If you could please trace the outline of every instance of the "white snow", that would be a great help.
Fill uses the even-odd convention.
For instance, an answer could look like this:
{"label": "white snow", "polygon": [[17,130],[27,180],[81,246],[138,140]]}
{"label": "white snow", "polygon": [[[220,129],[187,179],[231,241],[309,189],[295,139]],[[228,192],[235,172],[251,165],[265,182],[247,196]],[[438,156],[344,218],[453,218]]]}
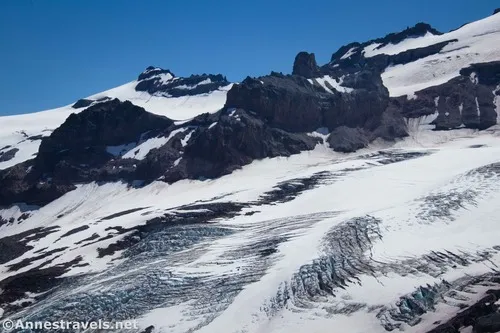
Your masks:
{"label": "white snow", "polygon": [[195,130],[196,129],[192,129],[181,141],[182,146],[185,147],[189,141],[191,137]]}
{"label": "white snow", "polygon": [[357,47],[354,47],[350,49],[340,58],[343,59],[347,59],[349,58],[354,54],[357,49]]}
{"label": "white snow", "polygon": [[[498,179],[464,178],[464,173],[490,163],[500,162],[500,140],[489,133],[475,131],[438,144],[424,137],[417,145],[411,137],[400,142],[398,147],[410,151],[434,150],[431,155],[393,164],[373,166],[377,162],[362,156],[379,148],[369,148],[355,154],[339,154],[320,146],[314,150],[291,156],[257,161],[229,175],[210,181],[185,180],[169,185],[158,181],[140,188],[131,188],[121,183],[80,185],[78,189],[41,208],[23,222],[2,228],[2,235],[9,236],[36,227],[60,226],[60,230],[30,244],[35,247],[24,255],[0,266],[0,274],[3,279],[16,273],[6,267],[33,256],[35,251],[45,248],[47,252],[68,245],[68,250],[31,263],[17,272],[25,271],[53,258],[52,266],[80,257],[90,265],[72,268],[65,276],[102,271],[121,263],[120,252],[101,258],[97,258],[97,248],[103,248],[123,237],[116,232],[106,231],[109,227],[119,226],[129,228],[161,215],[166,209],[223,196],[228,202],[247,202],[256,200],[278,182],[307,176],[324,171],[342,173],[346,168],[359,169],[301,195],[289,202],[260,206],[255,214],[239,216],[216,223],[238,231],[216,241],[203,244],[203,252],[193,259],[177,257],[178,263],[161,262],[168,271],[188,275],[204,274],[214,278],[231,274],[247,264],[244,260],[224,260],[225,254],[290,225],[287,219],[334,210],[338,214],[321,218],[312,223],[306,219],[305,224],[285,233],[289,239],[278,247],[278,257],[261,279],[245,286],[228,308],[198,331],[204,333],[245,331],[251,333],[274,332],[324,332],[334,326],[342,332],[385,332],[373,314],[362,310],[349,316],[337,315],[327,316],[321,306],[298,311],[284,308],[271,319],[260,310],[276,293],[278,287],[292,276],[300,266],[309,263],[320,255],[319,247],[325,234],[337,225],[353,217],[371,215],[382,220],[383,239],[374,243],[372,253],[374,260],[398,262],[408,257],[422,255],[434,250],[474,251],[497,245],[497,237],[500,190]],[[470,266],[458,268],[442,276],[389,274],[385,276],[360,275],[360,284],[350,284],[343,290],[337,291],[337,298],[330,299],[331,305],[341,306],[350,299],[371,305],[392,304],[402,295],[413,291],[416,286],[471,274],[486,273],[491,269],[482,262]],[[451,189],[470,189],[482,193],[478,204],[455,212],[453,222],[439,221],[424,225],[417,218],[422,196],[437,194]],[[203,321],[203,314],[194,315],[188,303],[158,308],[139,318],[141,325],[154,324],[163,327],[165,332],[180,333]],[[97,232],[101,237],[111,234],[112,238],[83,247],[75,244]],[[124,210],[141,207],[145,209],[108,220],[102,218]],[[61,235],[81,225],[90,225],[88,229],[60,239]],[[469,149],[470,144],[486,144],[484,149]],[[497,254],[490,261],[500,265],[500,258]],[[324,131],[320,129],[310,135],[319,135]]]}
{"label": "white snow", "polygon": [[325,84],[327,83],[334,89],[339,92],[349,93],[353,91],[353,88],[346,87],[342,86],[343,78],[343,77],[338,78],[338,82],[335,78],[327,75],[322,77],[312,79],[308,79],[308,80],[312,85],[315,81],[323,87],[323,89],[329,93],[333,93],[333,91]]}
{"label": "white snow", "polygon": [[134,89],[137,84],[137,80],[129,83],[89,97],[91,99],[96,99],[108,96],[113,98],[117,98],[121,100],[129,100],[134,104],[142,107],[150,112],[168,117],[175,120],[183,120],[190,119],[202,113],[213,113],[218,111],[224,106],[227,92],[232,87],[232,83],[209,94],[191,96],[175,97],[153,96],[146,92],[139,92]]}
{"label": "white snow", "polygon": [[453,42],[444,47],[440,53],[407,64],[388,67],[382,75],[384,84],[389,90],[391,96],[411,95],[415,92],[428,87],[442,84],[459,75],[459,70],[470,65],[470,64],[500,60],[500,15],[493,15],[484,19],[470,23],[454,31],[437,36],[431,34],[418,38],[408,39],[396,45],[388,45],[378,50],[373,50],[373,46],[365,47],[365,56],[372,56],[383,53],[388,54],[395,54],[418,47],[423,47],[457,38],[458,42]]}
{"label": "white snow", "polygon": [[136,146],[135,145],[131,146],[124,150],[122,157],[125,158],[133,158],[139,160],[143,160],[146,156],[152,149],[159,148],[166,144],[172,138],[178,133],[180,133],[186,130],[186,128],[181,128],[172,131],[167,137],[158,137],[150,138],[140,143]]}
{"label": "white snow", "polygon": [[428,32],[423,36],[415,37],[411,37],[404,40],[399,43],[395,44],[390,43],[378,49],[377,48],[382,44],[378,43],[374,43],[369,45],[364,48],[363,52],[366,57],[372,57],[379,54],[395,55],[410,49],[418,48],[429,45],[434,43],[428,41],[433,38],[439,36],[431,33],[432,32]]}
{"label": "white snow", "polygon": [[327,142],[326,141],[329,135],[329,129],[325,127],[323,127],[315,130],[314,132],[308,133],[306,134],[312,137],[320,138],[322,140],[323,144],[327,144]]}
{"label": "white snow", "polygon": [[189,85],[191,86],[185,85],[180,85],[175,88],[179,89],[183,89],[188,90],[195,89],[197,86],[202,85],[210,84],[212,82],[211,79],[207,78],[207,79],[200,81],[198,84],[194,85]]}
{"label": "white snow", "polygon": [[477,85],[478,84],[478,80],[479,80],[476,73],[474,72],[473,71],[470,75],[470,79],[472,83]]}

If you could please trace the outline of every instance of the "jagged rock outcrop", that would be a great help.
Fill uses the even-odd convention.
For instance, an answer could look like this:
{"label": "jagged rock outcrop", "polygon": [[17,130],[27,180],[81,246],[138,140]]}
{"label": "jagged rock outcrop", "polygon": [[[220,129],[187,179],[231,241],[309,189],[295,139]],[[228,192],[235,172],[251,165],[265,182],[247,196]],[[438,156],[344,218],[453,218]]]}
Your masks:
{"label": "jagged rock outcrop", "polygon": [[464,68],[459,71],[462,76],[470,77],[473,82],[476,78],[478,84],[490,86],[497,86],[500,82],[500,61],[494,61],[492,62],[472,64],[468,67]]}
{"label": "jagged rock outcrop", "polygon": [[[75,184],[96,181],[113,181],[122,180],[129,183],[139,180],[150,182],[159,178],[169,182],[185,179],[215,178],[228,173],[257,159],[279,156],[287,156],[314,148],[318,140],[305,134],[287,132],[279,128],[271,127],[258,117],[242,110],[225,109],[215,114],[204,114],[182,125],[175,125],[172,120],[149,113],[127,101],[112,100],[94,105],[78,114],[73,114],[57,129],[48,137],[43,139],[36,158],[0,172],[0,181],[3,185],[0,191],[0,207],[19,202],[43,206],[75,188]],[[170,138],[164,145],[148,152],[144,159],[124,158],[112,151],[133,150],[135,145],[148,139],[167,136]]]}
{"label": "jagged rock outcrop", "polygon": [[52,132],[50,136],[42,140],[37,157],[34,162],[33,172],[52,173],[57,169],[59,173],[64,169],[67,176],[81,174],[87,171],[67,168],[65,166],[85,165],[84,169],[99,166],[113,158],[107,147],[118,146],[131,143],[138,142],[143,134],[162,130],[173,124],[173,121],[165,117],[152,114],[128,101],[122,102],[116,99],[106,103],[101,103],[89,108],[83,112],[76,114],[71,114],[61,126]]}
{"label": "jagged rock outcrop", "polygon": [[492,63],[474,64],[460,71],[461,76],[452,79],[444,84],[427,88],[415,93],[414,97],[403,96],[391,99],[391,105],[408,118],[416,118],[433,114],[437,114],[437,118],[433,122],[437,130],[448,130],[462,127],[480,129],[485,129],[497,124],[497,117],[494,92],[500,81],[500,61]]}
{"label": "jagged rock outcrop", "polygon": [[[380,117],[387,107],[389,99],[387,90],[383,85],[379,74],[367,71],[363,71],[344,78],[345,86],[350,92],[341,93],[333,88],[328,91],[315,79],[307,79],[301,76],[279,75],[271,75],[255,79],[247,78],[240,84],[235,86],[228,92],[226,106],[244,109],[257,114],[271,126],[294,132],[311,132],[324,126],[331,130],[337,127],[344,125],[351,127],[363,127],[373,119]],[[325,83],[320,80],[327,88],[329,83]]]}
{"label": "jagged rock outcrop", "polygon": [[474,327],[474,332],[479,333],[499,332],[500,330],[500,313],[492,313],[492,314],[480,317],[476,320]]}
{"label": "jagged rock outcrop", "polygon": [[[276,73],[256,78],[249,77],[229,90],[224,108],[215,114],[204,114],[178,126],[170,119],[151,114],[131,103],[107,98],[97,100],[81,99],[72,108],[88,108],[78,114],[73,114],[48,137],[43,138],[36,158],[0,172],[0,181],[5,185],[0,191],[0,205],[7,205],[20,201],[32,204],[43,205],[72,189],[76,183],[123,180],[130,183],[136,180],[149,181],[160,179],[171,182],[186,178],[193,179],[214,178],[228,173],[256,159],[294,154],[313,148],[320,140],[306,134],[321,128],[329,133],[327,142],[334,151],[351,152],[367,146],[372,141],[379,139],[391,141],[408,135],[405,119],[433,115],[436,129],[446,130],[463,127],[485,129],[497,123],[495,98],[500,92],[500,62],[474,64],[460,71],[461,75],[444,84],[417,91],[414,95],[390,98],[380,74],[389,65],[405,64],[438,53],[454,39],[389,55],[385,53],[365,58],[364,48],[377,42],[376,49],[403,41],[407,38],[442,34],[427,24],[420,23],[403,31],[363,43],[352,43],[342,47],[332,55],[332,62],[319,67],[313,53],[301,52],[295,58],[292,75]],[[211,74],[193,75],[187,78],[177,77],[169,70],[149,66],[139,77],[135,90],[161,96],[175,97],[205,94],[229,85],[225,76]],[[150,138],[163,139],[163,143],[136,156],[140,149],[124,158],[121,151],[131,151]],[[0,159],[12,158],[16,150],[1,152]]]}
{"label": "jagged rock outcrop", "polygon": [[[500,83],[500,61],[473,64],[460,70],[460,75],[443,84],[426,88],[416,92],[412,96],[391,97],[388,109],[394,117],[401,113],[405,118],[418,118],[424,116],[435,115],[434,125],[436,130],[449,130],[463,127],[483,130],[497,124],[498,115],[496,111],[495,96],[500,94],[498,87]],[[352,43],[342,47],[332,55],[330,63],[320,68],[322,74],[329,73],[333,76],[339,77],[363,71],[384,71],[388,66],[402,65],[440,53],[444,48],[458,40],[452,39],[421,47],[410,49],[394,54],[378,54],[365,57],[365,47],[370,46],[376,50],[391,44],[396,44],[407,38],[420,37],[427,34],[440,35],[441,33],[426,24],[420,23],[399,33],[387,35],[383,38],[376,39],[363,43]],[[391,127],[401,129],[399,124]],[[387,134],[379,136],[387,139]],[[348,85],[345,77],[343,84]],[[392,118],[385,116],[386,121]],[[400,118],[397,123],[401,123]]]}
{"label": "jagged rock outcrop", "polygon": [[298,75],[302,76],[306,78],[313,78],[319,74],[319,68],[316,62],[314,53],[302,52],[297,54],[294,62],[292,74],[294,75]]}
{"label": "jagged rock outcrop", "polygon": [[10,160],[15,157],[16,153],[20,150],[17,148],[8,148],[6,149],[2,149],[5,151],[0,151],[0,162],[5,162]]}
{"label": "jagged rock outcrop", "polygon": [[79,109],[77,108],[82,108],[90,106],[94,101],[95,100],[85,99],[80,99],[72,105],[72,108]]}
{"label": "jagged rock outcrop", "polygon": [[[330,131],[334,131],[330,137],[330,144],[335,150],[349,152],[364,147],[370,142],[379,137],[388,140],[406,136],[406,127],[402,115],[394,111],[386,112],[389,105],[389,94],[383,84],[378,70],[365,68],[338,76],[338,70],[331,70],[328,65],[319,68],[315,63],[313,55],[306,53],[299,53],[294,64],[294,75],[273,74],[258,78],[247,78],[240,84],[232,87],[227,96],[226,107],[240,108],[256,114],[270,125],[291,132],[311,132],[319,128],[326,128]],[[360,138],[353,138],[360,133]]]}
{"label": "jagged rock outcrop", "polygon": [[425,23],[417,23],[414,27],[409,27],[401,32],[388,34],[384,37],[371,40],[361,43],[356,42],[343,46],[332,55],[329,66],[332,70],[336,64],[337,70],[344,71],[349,71],[358,70],[365,67],[376,68],[381,72],[390,64],[404,64],[437,53],[452,40],[439,43],[425,47],[412,49],[393,55],[382,54],[366,58],[363,53],[365,47],[374,44],[378,44],[374,50],[380,49],[389,44],[397,44],[407,38],[414,38],[424,36],[429,33],[433,35],[441,35],[442,33]]}
{"label": "jagged rock outcrop", "polygon": [[97,102],[102,102],[107,100],[111,100],[111,98],[107,97],[103,97],[95,100],[89,99],[80,99],[75,103],[72,106],[72,108],[76,109],[89,107],[90,106],[94,103]]}
{"label": "jagged rock outcrop", "polygon": [[227,81],[226,77],[220,74],[215,75],[211,74],[193,75],[184,78],[182,77],[176,77],[171,71],[155,67],[149,66],[144,72],[139,75],[137,84],[134,90],[147,92],[152,95],[158,95],[174,97],[190,96],[209,93],[220,88],[231,84]]}
{"label": "jagged rock outcrop", "polygon": [[115,156],[109,152],[109,146],[117,146],[139,141],[143,134],[162,130],[173,123],[170,119],[151,114],[127,101],[123,103],[116,99],[111,101],[97,104],[78,114],[71,114],[63,124],[48,137],[43,138],[36,158],[0,172],[0,181],[2,185],[0,192],[0,205],[7,205],[18,202],[24,202],[30,204],[43,205],[55,199],[65,193],[75,188],[74,184],[78,182],[105,181],[116,180],[123,178],[127,179],[129,175],[135,173],[134,161],[120,160],[115,160]]}
{"label": "jagged rock outcrop", "polygon": [[500,290],[491,289],[487,291],[486,295],[470,306],[460,312],[455,316],[446,322],[427,332],[428,333],[451,333],[460,332],[460,328],[463,328],[473,326],[473,332],[478,333],[484,333],[497,332],[500,328],[500,317],[498,312],[499,306],[495,304],[500,297]]}
{"label": "jagged rock outcrop", "polygon": [[352,128],[344,126],[340,126],[333,131],[328,138],[327,141],[330,145],[330,146],[334,151],[347,153],[355,151],[360,149],[366,147],[369,142],[369,138],[367,134],[363,129],[357,128]]}
{"label": "jagged rock outcrop", "polygon": [[185,178],[197,178],[202,177],[213,178],[229,173],[254,160],[268,157],[287,156],[306,150],[310,150],[314,148],[318,140],[303,133],[290,133],[281,129],[269,126],[261,119],[241,109],[225,109],[218,114],[216,122],[198,127],[193,134],[192,138],[186,147],[181,162],[164,176],[169,181],[175,181],[181,174]]}

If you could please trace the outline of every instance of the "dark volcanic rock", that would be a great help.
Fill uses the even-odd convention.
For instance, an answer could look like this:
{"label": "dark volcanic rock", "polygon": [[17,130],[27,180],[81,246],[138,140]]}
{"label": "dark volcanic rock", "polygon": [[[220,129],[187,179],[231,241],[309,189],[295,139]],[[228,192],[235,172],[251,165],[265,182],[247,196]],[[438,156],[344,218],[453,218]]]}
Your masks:
{"label": "dark volcanic rock", "polygon": [[76,103],[72,105],[73,106],[71,107],[76,109],[90,106],[94,101],[95,100],[83,99],[79,99]]}
{"label": "dark volcanic rock", "polygon": [[184,78],[175,76],[171,71],[149,66],[144,72],[140,74],[138,79],[139,81],[135,88],[136,91],[145,91],[152,95],[157,94],[173,97],[190,96],[209,93],[229,84],[226,78],[220,74],[215,75],[211,74],[194,75]]}
{"label": "dark volcanic rock", "polygon": [[15,203],[24,203],[42,206],[56,199],[65,193],[75,188],[74,184],[55,184],[44,180],[33,173],[27,172],[32,166],[32,161],[28,161],[16,165],[8,169],[0,170],[0,206],[8,206]]}
{"label": "dark volcanic rock", "polygon": [[382,44],[377,47],[380,48],[388,44],[396,44],[408,38],[413,38],[423,36],[429,32],[434,35],[442,35],[442,33],[435,29],[430,25],[426,23],[421,22],[398,33],[391,33],[382,38],[376,39],[371,42],[380,43]]}
{"label": "dark volcanic rock", "polygon": [[[390,64],[402,64],[422,58],[438,52],[451,41],[447,41],[423,48],[409,50],[393,56],[383,55],[378,55],[374,57],[366,58],[363,56],[362,51],[365,47],[375,43],[379,44],[376,49],[380,49],[389,44],[397,44],[406,39],[424,36],[428,33],[435,35],[441,35],[442,33],[433,28],[429,24],[423,23],[417,23],[414,27],[409,27],[401,32],[388,34],[384,37],[367,41],[363,43],[351,43],[342,47],[331,56],[331,64],[340,64],[341,69],[353,68],[358,69],[365,67],[367,65],[372,68],[378,68],[378,70],[382,70]],[[351,49],[351,57],[342,58]]]}
{"label": "dark volcanic rock", "polygon": [[301,52],[297,54],[294,62],[292,75],[299,75],[308,78],[313,78],[319,74],[319,68],[316,62],[314,53]]}
{"label": "dark volcanic rock", "polygon": [[133,160],[116,160],[114,156],[107,151],[107,146],[114,146],[137,142],[145,132],[159,131],[169,127],[173,122],[167,118],[151,114],[129,102],[122,102],[115,100],[97,104],[80,113],[70,115],[65,122],[48,137],[43,138],[37,157],[32,161],[25,162],[8,169],[0,171],[0,206],[20,202],[42,206],[75,188],[74,183],[82,182],[118,180],[134,174],[135,169]]}
{"label": "dark volcanic rock", "polygon": [[0,162],[5,162],[10,160],[15,157],[16,153],[20,150],[17,148],[12,148],[6,151],[0,151]]}
{"label": "dark volcanic rock", "polygon": [[270,127],[263,121],[242,110],[226,109],[219,113],[216,122],[208,123],[204,126],[200,126],[194,131],[188,144],[185,148],[182,158],[178,165],[168,171],[165,175],[167,181],[171,182],[183,178],[214,178],[229,173],[254,160],[268,157],[285,156],[313,149],[318,140],[304,134],[290,133],[277,128]]}
{"label": "dark volcanic rock", "polygon": [[[329,106],[326,93],[321,92],[321,88],[314,86],[302,77],[269,76],[263,78],[255,79],[247,77],[240,85],[234,85],[228,93],[227,97],[226,106],[230,108],[239,108],[256,113],[271,126],[281,128],[288,131],[305,132],[310,132],[323,126],[323,109]],[[324,100],[319,96],[325,96]]]}
{"label": "dark volcanic rock", "polygon": [[500,8],[498,8],[494,10],[493,15],[494,15],[498,13],[500,13]]}
{"label": "dark volcanic rock", "polygon": [[85,178],[76,176],[81,173],[72,167],[80,164],[85,165],[85,169],[101,165],[114,157],[105,150],[107,146],[116,146],[138,142],[143,134],[149,131],[162,130],[168,127],[173,123],[170,119],[149,113],[127,101],[121,102],[116,99],[111,101],[98,104],[89,108],[83,112],[76,114],[71,114],[62,125],[58,128],[48,137],[42,140],[34,165],[35,170],[42,173],[51,173],[58,169],[59,174],[65,169],[65,177]]}
{"label": "dark volcanic rock", "polygon": [[372,125],[374,129],[370,137],[370,141],[380,138],[388,141],[392,141],[397,138],[403,138],[408,136],[407,127],[403,117],[399,111],[390,104],[384,113],[383,113],[381,118],[376,119],[376,122]]}
{"label": "dark volcanic rock", "polygon": [[332,88],[332,93],[328,92],[317,83],[314,79],[310,81],[300,76],[270,75],[256,79],[248,78],[238,85],[233,86],[228,93],[226,106],[244,109],[248,111],[254,112],[270,126],[293,132],[311,132],[321,127],[326,127],[331,130],[339,126],[345,125],[351,127],[364,127],[366,123],[375,118],[380,117],[387,107],[389,99],[387,90],[383,85],[379,74],[365,70],[361,72],[349,75],[344,78],[344,86],[353,88],[352,93],[341,93]]}
{"label": "dark volcanic rock", "polygon": [[464,76],[469,77],[474,74],[477,75],[478,83],[482,85],[495,86],[500,84],[500,61],[493,61],[495,62],[479,63],[472,64],[468,67],[464,68],[460,70],[460,74]]}
{"label": "dark volcanic rock", "polygon": [[148,66],[145,71],[140,74],[138,78],[138,81],[146,80],[159,75],[162,74],[169,74],[173,77],[175,77],[175,76],[170,70],[152,66]]}
{"label": "dark volcanic rock", "polygon": [[496,332],[500,329],[500,323],[498,315],[498,306],[494,303],[500,299],[500,290],[488,290],[487,295],[482,298],[474,304],[458,313],[455,317],[427,332],[428,333],[459,333],[461,328],[464,328],[469,326],[473,326],[473,332],[477,333]]}
{"label": "dark volcanic rock", "polygon": [[86,99],[82,99],[78,100],[75,104],[72,105],[72,108],[78,109],[79,108],[84,108],[89,106],[96,102],[102,102],[107,101],[112,99],[109,97],[103,97],[96,100]]}
{"label": "dark volcanic rock", "polygon": [[44,228],[37,228],[33,229],[14,235],[0,238],[0,264],[4,264],[14,259],[23,255],[27,251],[33,248],[33,246],[27,244],[31,241],[37,240],[59,230],[59,227],[55,226],[54,227]]}
{"label": "dark volcanic rock", "polygon": [[462,127],[480,129],[486,129],[498,123],[493,91],[500,82],[500,78],[495,71],[500,69],[499,64],[488,63],[486,64],[475,64],[461,71],[462,75],[453,79],[442,85],[427,88],[415,93],[416,97],[409,99],[405,96],[391,99],[391,107],[398,110],[403,115],[408,118],[415,118],[433,114],[437,111],[438,115],[434,122],[435,128],[439,130],[447,130]]}
{"label": "dark volcanic rock", "polygon": [[[256,114],[252,114],[242,110],[225,109],[215,114],[200,115],[191,121],[177,126],[169,119],[151,114],[130,103],[114,100],[94,105],[80,113],[72,115],[48,137],[44,138],[36,158],[0,172],[0,205],[8,205],[19,202],[43,206],[75,188],[75,183],[79,183],[122,180],[130,184],[139,179],[148,182],[161,178],[171,183],[184,178],[195,179],[214,178],[226,174],[257,159],[279,156],[287,156],[314,148],[318,140],[305,134],[287,132],[279,128],[270,126]],[[174,130],[178,132],[164,146],[150,150],[143,160],[125,159],[108,152],[110,146],[119,146],[143,140],[145,134],[157,133],[152,136],[169,136]]]}
{"label": "dark volcanic rock", "polygon": [[477,333],[489,333],[500,332],[500,313],[492,313],[492,314],[478,318],[474,326],[474,332]]}
{"label": "dark volcanic rock", "polygon": [[335,151],[347,153],[349,152],[353,152],[359,149],[366,147],[369,142],[368,136],[364,130],[359,128],[351,128],[344,126],[340,126],[333,131],[328,138],[328,142],[331,148]]}

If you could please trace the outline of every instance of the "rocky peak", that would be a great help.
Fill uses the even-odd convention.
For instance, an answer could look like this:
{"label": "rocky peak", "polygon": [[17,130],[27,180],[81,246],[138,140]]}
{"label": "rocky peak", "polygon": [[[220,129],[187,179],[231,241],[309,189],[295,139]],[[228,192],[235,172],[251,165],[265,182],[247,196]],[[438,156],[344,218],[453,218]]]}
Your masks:
{"label": "rocky peak", "polygon": [[494,10],[493,15],[494,15],[498,13],[500,13],[500,8],[498,8]]}
{"label": "rocky peak", "polygon": [[307,78],[311,78],[315,77],[319,73],[319,69],[316,61],[314,53],[299,52],[296,57],[293,66],[293,70],[292,75],[299,75]]}
{"label": "rocky peak", "polygon": [[136,91],[142,91],[147,92],[152,95],[158,95],[168,97],[173,97],[190,96],[209,93],[231,83],[227,81],[226,77],[220,74],[210,74],[192,75],[188,77],[176,77],[170,70],[166,70],[159,68],[149,66],[144,72],[139,75],[139,81],[135,88]]}
{"label": "rocky peak", "polygon": [[436,35],[440,35],[444,34],[434,28],[429,24],[421,22],[412,27],[409,27],[402,31],[397,33],[393,33],[389,34],[382,38],[376,39],[373,42],[382,44],[378,47],[382,47],[388,44],[395,44],[399,43],[405,39],[410,38],[414,38],[423,36],[429,33]]}
{"label": "rocky peak", "polygon": [[138,81],[146,80],[162,74],[169,75],[167,76],[175,77],[175,76],[170,70],[152,66],[148,66],[140,75],[139,74]]}
{"label": "rocky peak", "polygon": [[35,162],[35,168],[44,173],[51,172],[55,166],[65,160],[88,160],[81,163],[90,164],[99,163],[112,157],[106,153],[106,146],[116,146],[139,141],[141,135],[146,132],[166,128],[173,123],[171,119],[149,113],[128,101],[122,102],[118,98],[110,101],[101,103],[91,106],[81,113],[71,114],[61,126],[53,131],[51,135],[42,140]]}
{"label": "rocky peak", "polygon": [[[380,57],[375,60],[365,58],[362,51],[367,46],[374,44],[379,44],[376,49],[379,49],[389,44],[397,44],[408,38],[413,38],[425,36],[428,32],[434,35],[441,35],[443,34],[427,23],[416,23],[415,26],[406,28],[406,29],[396,33],[391,33],[381,38],[373,39],[363,43],[354,42],[341,47],[339,50],[332,54],[331,61],[333,63],[343,63],[350,66],[355,65],[355,67],[363,67],[367,61],[381,61]],[[382,59],[383,65],[387,65],[387,59]]]}

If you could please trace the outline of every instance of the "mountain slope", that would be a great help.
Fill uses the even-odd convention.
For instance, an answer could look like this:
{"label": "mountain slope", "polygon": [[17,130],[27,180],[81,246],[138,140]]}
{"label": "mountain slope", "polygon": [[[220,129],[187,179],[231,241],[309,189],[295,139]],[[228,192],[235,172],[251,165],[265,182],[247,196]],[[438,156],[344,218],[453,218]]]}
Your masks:
{"label": "mountain slope", "polygon": [[500,249],[499,235],[500,165],[500,42],[500,13],[443,34],[425,23],[372,41],[348,44],[333,54],[331,62],[319,67],[312,53],[302,52],[296,56],[292,75],[276,73],[231,84],[221,75],[204,74],[181,78],[162,68],[149,67],[133,82],[77,101],[70,106],[28,115],[0,117],[0,253],[0,311],[2,319],[43,320],[49,321],[138,320],[137,333],[174,333],[377,332],[398,331],[422,333],[484,332],[485,315],[498,313]]}
{"label": "mountain slope", "polygon": [[[62,124],[70,114],[80,112],[93,103],[117,98],[123,101],[128,100],[152,113],[165,116],[180,121],[189,119],[206,112],[212,113],[217,111],[224,106],[226,95],[232,84],[226,81],[219,87],[211,86],[212,90],[204,91],[193,94],[177,95],[173,97],[164,94],[160,91],[152,94],[146,91],[137,91],[136,87],[141,83],[147,81],[142,73],[138,80],[130,82],[121,86],[90,96],[71,105],[51,110],[30,114],[1,117],[0,138],[0,153],[14,149],[18,149],[14,157],[10,159],[0,159],[0,169],[4,169],[34,157],[38,150],[42,137],[49,136],[51,132]],[[172,79],[182,82],[190,78],[179,78],[172,75]],[[185,89],[188,93],[190,89]],[[74,107],[82,105],[84,107]]]}

